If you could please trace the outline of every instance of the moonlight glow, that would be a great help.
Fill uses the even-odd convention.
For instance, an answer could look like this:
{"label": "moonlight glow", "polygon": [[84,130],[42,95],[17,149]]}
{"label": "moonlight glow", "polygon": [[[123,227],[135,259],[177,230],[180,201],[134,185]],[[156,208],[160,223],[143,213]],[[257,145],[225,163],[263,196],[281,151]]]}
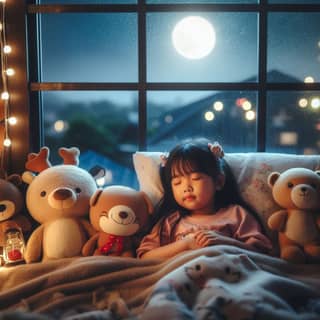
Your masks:
{"label": "moonlight glow", "polygon": [[173,44],[178,53],[185,57],[189,59],[200,59],[208,55],[213,49],[215,45],[216,39],[215,32],[213,26],[205,19],[201,17],[197,16],[189,16],[179,21],[174,28],[172,34],[172,38]]}

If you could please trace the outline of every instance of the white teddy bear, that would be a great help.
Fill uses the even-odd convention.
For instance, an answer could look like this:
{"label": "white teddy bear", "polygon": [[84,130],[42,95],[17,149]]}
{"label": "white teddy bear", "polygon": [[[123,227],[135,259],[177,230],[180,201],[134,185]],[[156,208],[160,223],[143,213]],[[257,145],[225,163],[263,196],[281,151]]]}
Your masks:
{"label": "white teddy bear", "polygon": [[[49,159],[49,148],[43,147],[38,154],[29,154],[26,168],[28,171],[23,174],[23,181],[29,184],[26,196],[26,204],[29,212],[34,219],[41,224],[33,231],[28,241],[25,254],[25,259],[27,263],[35,262],[43,260],[80,256],[83,245],[94,232],[94,231],[87,218],[89,211],[89,202],[90,198],[97,189],[95,178],[86,171],[78,166],[78,159],[80,152],[78,148],[60,148],[59,153],[65,162],[60,165],[51,166]],[[38,175],[34,175],[31,171],[39,173]]]}

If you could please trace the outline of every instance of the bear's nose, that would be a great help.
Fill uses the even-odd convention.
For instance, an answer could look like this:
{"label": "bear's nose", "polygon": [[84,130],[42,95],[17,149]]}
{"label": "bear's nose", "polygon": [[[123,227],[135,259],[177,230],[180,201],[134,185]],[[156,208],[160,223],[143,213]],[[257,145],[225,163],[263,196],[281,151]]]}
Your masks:
{"label": "bear's nose", "polygon": [[54,198],[57,200],[64,200],[72,196],[72,194],[70,190],[66,189],[58,189],[60,190],[56,190],[54,194]]}
{"label": "bear's nose", "polygon": [[301,187],[301,191],[304,192],[308,191],[307,190],[306,187]]}
{"label": "bear's nose", "polygon": [[0,212],[7,210],[6,209],[6,205],[2,204],[0,206]]}
{"label": "bear's nose", "polygon": [[119,217],[122,219],[126,219],[128,217],[128,213],[125,211],[120,211],[119,213]]}

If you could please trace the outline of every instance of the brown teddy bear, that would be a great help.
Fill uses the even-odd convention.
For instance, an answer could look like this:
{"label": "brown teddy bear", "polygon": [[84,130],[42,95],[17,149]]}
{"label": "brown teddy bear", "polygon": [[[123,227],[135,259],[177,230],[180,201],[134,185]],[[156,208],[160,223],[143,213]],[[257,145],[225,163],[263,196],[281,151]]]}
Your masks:
{"label": "brown teddy bear", "polygon": [[320,171],[314,171],[304,168],[291,168],[281,173],[277,172],[272,172],[268,177],[268,183],[272,190],[274,201],[284,209],[275,212],[268,218],[268,225],[271,229],[279,232],[278,238],[281,258],[296,263],[315,262],[320,260]]}
{"label": "brown teddy bear", "polygon": [[152,203],[145,193],[125,186],[110,186],[103,189],[98,189],[90,199],[90,211],[89,215],[91,224],[98,232],[87,241],[82,250],[83,256],[96,255],[128,256],[131,257],[135,256],[135,250],[139,240],[138,234],[148,225],[150,213],[152,213],[153,209]]}
{"label": "brown teddy bear", "polygon": [[[0,249],[2,250],[6,243],[6,233],[11,230],[17,230],[21,232],[26,238],[31,231],[32,224],[30,219],[23,212],[25,208],[24,203],[24,197],[22,192],[19,188],[22,183],[21,177],[17,174],[13,174],[5,179],[0,179]],[[22,260],[23,258],[21,255],[24,253],[20,251],[19,256],[12,257],[10,262],[14,262],[15,258],[18,260]]]}

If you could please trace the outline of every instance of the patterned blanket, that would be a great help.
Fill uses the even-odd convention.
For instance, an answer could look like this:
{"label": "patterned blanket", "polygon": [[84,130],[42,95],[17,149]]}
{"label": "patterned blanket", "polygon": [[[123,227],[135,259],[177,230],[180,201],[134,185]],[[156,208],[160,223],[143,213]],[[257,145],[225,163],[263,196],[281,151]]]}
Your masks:
{"label": "patterned blanket", "polygon": [[255,319],[312,320],[320,319],[320,266],[315,264],[311,265],[295,265],[276,258],[228,246],[213,246],[197,250],[185,252],[167,261],[114,257],[82,257],[0,268],[0,319],[105,319],[109,320],[124,319],[160,320],[171,319],[229,319],[236,320]]}

